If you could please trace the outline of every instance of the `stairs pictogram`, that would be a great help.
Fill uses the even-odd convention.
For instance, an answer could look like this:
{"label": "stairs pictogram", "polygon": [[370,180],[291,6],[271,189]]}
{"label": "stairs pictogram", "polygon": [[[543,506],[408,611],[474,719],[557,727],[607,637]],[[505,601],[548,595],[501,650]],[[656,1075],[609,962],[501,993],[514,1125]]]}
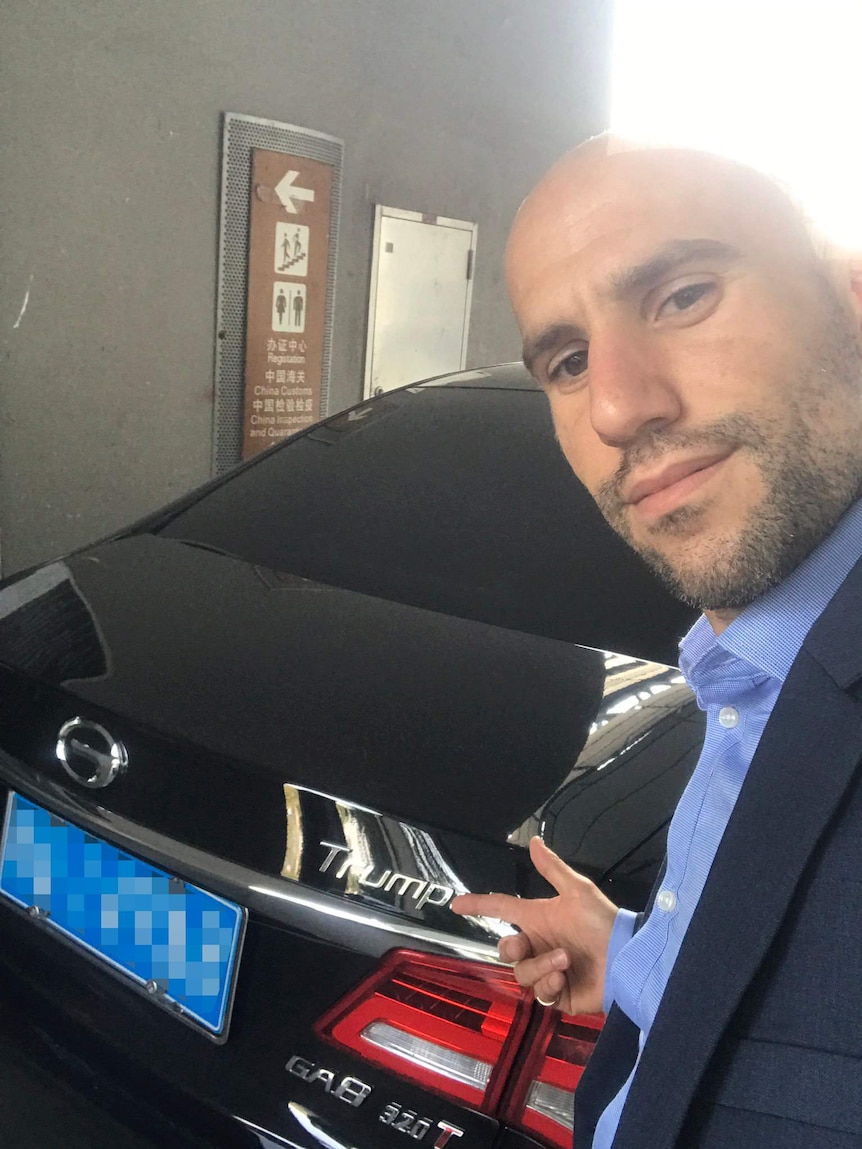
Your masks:
{"label": "stairs pictogram", "polygon": [[284,272],[286,271],[295,264],[305,259],[305,253],[302,252],[283,264],[278,269],[279,272]]}

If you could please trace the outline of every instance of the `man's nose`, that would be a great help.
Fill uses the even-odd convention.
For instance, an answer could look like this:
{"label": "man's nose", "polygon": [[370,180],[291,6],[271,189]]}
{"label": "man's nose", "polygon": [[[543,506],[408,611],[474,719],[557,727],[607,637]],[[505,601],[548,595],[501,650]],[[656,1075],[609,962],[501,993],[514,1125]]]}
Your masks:
{"label": "man's nose", "polygon": [[591,422],[598,437],[608,446],[621,447],[630,443],[647,428],[654,429],[675,423],[683,414],[683,404],[667,350],[651,337],[628,329],[620,331],[596,333],[589,346],[589,389]]}

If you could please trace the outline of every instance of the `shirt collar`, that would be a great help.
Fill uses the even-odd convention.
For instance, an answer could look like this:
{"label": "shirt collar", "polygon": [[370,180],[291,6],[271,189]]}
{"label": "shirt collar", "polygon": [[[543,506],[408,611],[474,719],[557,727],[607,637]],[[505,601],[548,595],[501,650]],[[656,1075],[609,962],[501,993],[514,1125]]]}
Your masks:
{"label": "shirt collar", "polygon": [[680,644],[681,655],[680,664],[687,678],[694,669],[710,652],[718,648],[743,660],[753,668],[783,682],[810,628],[819,617],[862,554],[862,499],[849,509],[826,539],[784,580],[752,603],[717,637],[704,615],[698,620]]}

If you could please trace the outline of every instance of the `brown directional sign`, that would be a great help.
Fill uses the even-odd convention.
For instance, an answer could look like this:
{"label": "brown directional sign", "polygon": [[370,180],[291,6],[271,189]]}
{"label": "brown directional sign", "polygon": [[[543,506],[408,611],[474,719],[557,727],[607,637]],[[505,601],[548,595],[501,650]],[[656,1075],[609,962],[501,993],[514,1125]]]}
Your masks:
{"label": "brown directional sign", "polygon": [[251,192],[244,413],[242,458],[248,458],[321,418],[321,375],[323,363],[332,167],[325,163],[280,152],[253,148]]}

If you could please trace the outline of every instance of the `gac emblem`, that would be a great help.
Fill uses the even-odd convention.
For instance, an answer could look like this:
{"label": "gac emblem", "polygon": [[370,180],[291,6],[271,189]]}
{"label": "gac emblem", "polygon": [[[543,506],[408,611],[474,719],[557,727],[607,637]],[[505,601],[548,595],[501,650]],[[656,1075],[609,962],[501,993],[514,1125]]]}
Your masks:
{"label": "gac emblem", "polygon": [[65,771],[78,783],[89,788],[103,788],[110,784],[128,764],[128,756],[124,745],[107,732],[101,725],[77,717],[63,724],[58,735],[56,754]]}

